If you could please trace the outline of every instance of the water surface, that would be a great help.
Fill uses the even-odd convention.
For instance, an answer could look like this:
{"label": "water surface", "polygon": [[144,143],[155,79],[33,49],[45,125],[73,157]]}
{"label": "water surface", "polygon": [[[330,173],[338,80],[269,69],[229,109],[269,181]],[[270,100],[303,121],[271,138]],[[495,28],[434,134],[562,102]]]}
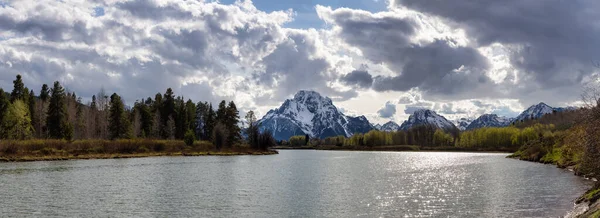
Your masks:
{"label": "water surface", "polygon": [[422,152],[385,152],[282,150],[279,155],[260,156],[208,157],[160,157],[129,159],[55,161],[47,162],[0,163],[0,215],[5,216],[90,216],[129,217],[133,216],[154,217],[395,217],[401,216],[414,217],[444,216],[457,217],[554,217],[563,215],[573,207],[573,201],[590,186],[590,182],[553,166],[508,159],[505,154]]}

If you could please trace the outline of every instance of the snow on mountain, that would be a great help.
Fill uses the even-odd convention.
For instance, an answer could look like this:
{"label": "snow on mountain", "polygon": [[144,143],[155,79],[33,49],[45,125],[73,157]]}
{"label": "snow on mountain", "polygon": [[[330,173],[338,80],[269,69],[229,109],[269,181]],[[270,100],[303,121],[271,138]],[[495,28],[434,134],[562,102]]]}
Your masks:
{"label": "snow on mountain", "polygon": [[538,104],[530,106],[527,110],[523,111],[520,115],[515,118],[515,120],[519,121],[529,119],[536,119],[542,117],[543,115],[553,113],[554,111],[559,112],[561,112],[567,110],[573,110],[577,108],[571,107],[563,108],[557,107],[555,108],[548,105],[542,102]]}
{"label": "snow on mountain", "polygon": [[484,114],[472,122],[468,126],[465,130],[470,130],[479,128],[488,127],[500,127],[509,126],[514,119],[515,118],[508,118],[503,116],[501,117],[495,114]]}
{"label": "snow on mountain", "polygon": [[400,130],[400,126],[396,123],[392,121],[390,121],[380,126],[380,128],[378,128],[378,130],[388,132],[394,132]]}
{"label": "snow on mountain", "polygon": [[408,120],[403,122],[400,128],[402,130],[407,130],[414,126],[421,125],[433,125],[439,128],[446,129],[452,129],[457,127],[453,123],[449,121],[444,117],[431,110],[423,109],[419,109],[409,116]]}
{"label": "snow on mountain", "polygon": [[455,126],[460,130],[466,130],[466,129],[470,124],[473,120],[470,118],[461,118],[452,121]]}
{"label": "snow on mountain", "polygon": [[277,140],[286,140],[295,135],[302,135],[307,134],[313,137],[323,138],[333,136],[343,135],[348,137],[356,133],[364,133],[374,129],[365,116],[354,117],[346,116],[337,109],[333,104],[330,98],[321,96],[319,93],[312,91],[299,91],[292,99],[288,99],[278,108],[269,111],[259,122],[261,131],[270,130]]}
{"label": "snow on mountain", "polygon": [[381,130],[382,126],[381,124],[371,124],[373,129],[380,130]]}

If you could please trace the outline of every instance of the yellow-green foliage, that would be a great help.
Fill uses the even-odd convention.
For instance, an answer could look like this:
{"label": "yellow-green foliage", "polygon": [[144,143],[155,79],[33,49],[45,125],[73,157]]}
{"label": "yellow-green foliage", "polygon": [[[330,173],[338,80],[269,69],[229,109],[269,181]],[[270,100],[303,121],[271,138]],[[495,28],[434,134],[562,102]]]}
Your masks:
{"label": "yellow-green foliage", "polygon": [[7,113],[4,117],[1,129],[3,130],[8,139],[19,140],[27,139],[32,137],[33,129],[31,125],[31,120],[28,107],[20,100],[17,100],[9,106]]}
{"label": "yellow-green foliage", "polygon": [[482,147],[480,148],[491,147],[498,148],[503,147],[508,148],[512,147],[517,148],[532,140],[536,139],[545,134],[551,134],[551,132],[555,127],[551,124],[548,125],[536,124],[533,126],[522,129],[514,127],[495,127],[483,128],[467,131],[461,133],[459,141],[457,142],[457,146],[462,147]]}
{"label": "yellow-green foliage", "polygon": [[290,137],[289,142],[290,145],[295,147],[306,146],[306,139],[305,135],[296,135],[298,136],[294,136]]}
{"label": "yellow-green foliage", "polygon": [[442,130],[441,129],[437,129],[434,134],[433,137],[433,142],[434,146],[453,146],[453,142],[454,138],[450,134],[446,133]]}

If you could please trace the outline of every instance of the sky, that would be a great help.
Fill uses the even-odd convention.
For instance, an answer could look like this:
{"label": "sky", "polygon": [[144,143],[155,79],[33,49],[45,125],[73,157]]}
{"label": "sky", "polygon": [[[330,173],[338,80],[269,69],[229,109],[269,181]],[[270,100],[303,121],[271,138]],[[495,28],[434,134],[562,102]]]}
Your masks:
{"label": "sky", "polygon": [[0,87],[10,91],[16,74],[21,74],[26,85],[37,93],[42,85],[60,81],[67,89],[88,100],[102,88],[109,93],[117,92],[130,104],[139,99],[162,93],[169,87],[177,94],[196,101],[218,102],[222,100],[234,100],[242,114],[252,109],[261,116],[301,90],[313,90],[331,98],[336,106],[347,115],[365,115],[372,123],[402,122],[417,108],[433,109],[449,119],[474,118],[487,112],[512,117],[531,105],[544,102],[552,106],[578,105],[584,87],[597,85],[600,59],[600,2],[595,0],[479,0],[428,1],[416,0],[311,0],[202,1],[194,0],[34,0],[0,1]]}

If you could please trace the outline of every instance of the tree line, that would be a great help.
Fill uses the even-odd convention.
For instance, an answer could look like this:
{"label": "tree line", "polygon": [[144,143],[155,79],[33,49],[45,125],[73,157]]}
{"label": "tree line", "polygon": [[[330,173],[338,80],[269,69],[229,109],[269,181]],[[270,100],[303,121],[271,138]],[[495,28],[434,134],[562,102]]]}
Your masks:
{"label": "tree line", "polygon": [[239,112],[234,102],[221,101],[215,109],[211,103],[205,102],[194,103],[191,99],[186,100],[181,96],[176,96],[170,87],[164,94],[158,93],[152,98],[136,100],[133,107],[127,107],[119,94],[115,93],[110,95],[102,88],[97,94],[92,96],[91,102],[87,104],[82,103],[82,99],[73,92],[66,91],[57,80],[51,88],[45,84],[41,87],[39,95],[36,96],[33,90],[26,87],[23,83],[21,75],[17,75],[13,83],[13,92],[7,93],[0,88],[0,139],[22,140],[31,139],[64,139],[69,140],[92,139],[123,139],[140,138],[181,140],[185,139],[186,143],[198,139],[212,142],[218,149],[246,143],[255,148],[263,148],[274,145],[274,140],[270,132],[259,133],[254,112],[250,111],[246,117],[249,127],[246,131],[249,140],[242,138]]}

